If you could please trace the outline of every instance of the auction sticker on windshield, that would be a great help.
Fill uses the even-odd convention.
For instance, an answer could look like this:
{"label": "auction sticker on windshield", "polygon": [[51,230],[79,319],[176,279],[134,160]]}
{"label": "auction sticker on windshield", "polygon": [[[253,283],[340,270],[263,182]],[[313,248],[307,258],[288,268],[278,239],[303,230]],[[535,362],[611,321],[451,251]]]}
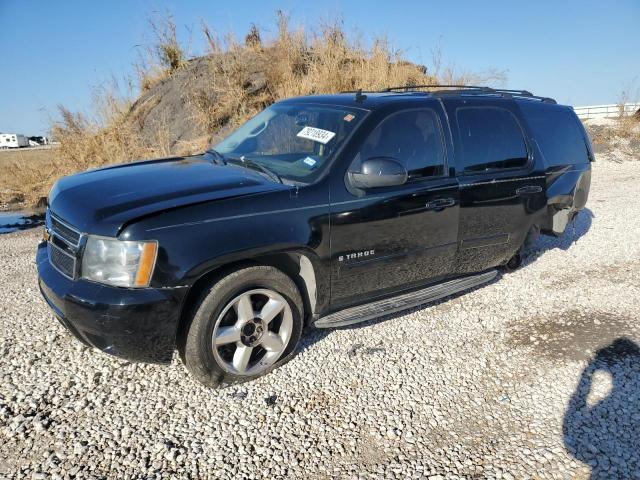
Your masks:
{"label": "auction sticker on windshield", "polygon": [[296,136],[318,142],[324,144],[328,143],[335,135],[335,132],[325,130],[318,128],[306,126]]}

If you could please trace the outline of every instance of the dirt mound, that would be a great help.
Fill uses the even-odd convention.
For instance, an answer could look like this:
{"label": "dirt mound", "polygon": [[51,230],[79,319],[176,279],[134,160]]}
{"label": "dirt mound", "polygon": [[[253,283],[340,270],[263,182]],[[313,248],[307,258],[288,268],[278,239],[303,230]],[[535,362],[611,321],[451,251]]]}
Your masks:
{"label": "dirt mound", "polygon": [[191,107],[189,99],[196,92],[207,92],[210,81],[208,73],[210,60],[208,57],[202,57],[194,60],[171,76],[161,81],[149,90],[141,95],[133,104],[127,117],[139,131],[145,141],[151,143],[158,141],[159,131],[168,136],[167,140],[172,145],[182,141],[190,141],[204,134],[200,125],[196,120],[196,114]]}
{"label": "dirt mound", "polygon": [[[220,101],[228,94],[220,77],[219,66],[230,60],[227,53],[219,53],[196,58],[191,60],[181,68],[142,94],[133,104],[127,116],[147,144],[166,144],[172,150],[180,150],[196,148],[209,141],[211,134],[206,116],[206,110]],[[265,88],[266,81],[264,55],[244,51],[242,62],[246,69],[245,79],[242,85],[248,95],[254,95]],[[224,128],[230,118],[221,118],[218,127]]]}
{"label": "dirt mound", "polygon": [[382,46],[370,53],[352,48],[340,41],[325,39],[321,45],[305,45],[294,38],[286,38],[268,46],[238,46],[190,60],[154,84],[133,103],[126,116],[133,129],[148,147],[161,146],[161,150],[177,153],[196,150],[209,143],[213,137],[220,137],[273,102],[286,97],[318,93],[324,93],[361,88],[379,89],[392,84],[436,83],[437,79],[427,74],[426,67],[395,57]]}

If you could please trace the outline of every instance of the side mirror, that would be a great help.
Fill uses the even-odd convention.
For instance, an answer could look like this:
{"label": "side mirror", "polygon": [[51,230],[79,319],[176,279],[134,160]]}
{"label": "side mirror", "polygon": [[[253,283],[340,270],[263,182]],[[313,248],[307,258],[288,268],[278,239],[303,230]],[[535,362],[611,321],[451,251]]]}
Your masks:
{"label": "side mirror", "polygon": [[408,177],[408,173],[405,167],[397,160],[391,157],[372,157],[363,161],[358,171],[348,171],[348,179],[352,186],[361,189],[366,189],[382,187],[397,186],[406,183]]}

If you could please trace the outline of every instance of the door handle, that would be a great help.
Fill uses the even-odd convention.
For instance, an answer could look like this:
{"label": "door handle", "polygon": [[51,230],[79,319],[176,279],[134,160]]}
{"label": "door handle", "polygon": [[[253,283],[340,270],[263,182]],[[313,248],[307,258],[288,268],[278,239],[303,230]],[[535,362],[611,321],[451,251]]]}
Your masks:
{"label": "door handle", "polygon": [[425,207],[430,210],[440,210],[455,205],[455,199],[451,198],[443,198],[437,199],[426,203]]}
{"label": "door handle", "polygon": [[516,195],[522,195],[533,194],[542,192],[542,186],[530,185],[528,186],[524,186],[517,189],[516,190]]}

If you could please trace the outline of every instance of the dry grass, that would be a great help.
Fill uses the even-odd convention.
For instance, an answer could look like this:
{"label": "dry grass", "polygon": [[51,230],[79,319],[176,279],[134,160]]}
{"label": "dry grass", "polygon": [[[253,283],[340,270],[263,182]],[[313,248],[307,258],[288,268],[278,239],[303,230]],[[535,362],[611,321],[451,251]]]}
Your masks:
{"label": "dry grass", "polygon": [[[424,84],[437,83],[436,77],[427,73],[425,68],[405,61],[399,51],[394,51],[385,39],[376,39],[370,49],[366,49],[360,42],[349,40],[339,24],[326,25],[318,32],[307,33],[303,28],[291,29],[286,15],[278,13],[278,33],[270,42],[262,42],[260,33],[254,26],[243,44],[228,36],[223,43],[215,40],[205,26],[205,32],[213,54],[211,58],[211,87],[216,95],[206,95],[193,99],[200,120],[208,132],[213,133],[222,127],[238,125],[274,101],[293,96],[334,92],[359,89],[370,90],[379,89],[391,85]],[[259,72],[254,68],[260,64]]]}
{"label": "dry grass", "polygon": [[640,143],[640,118],[632,116],[625,116],[617,119],[605,127],[597,125],[587,125],[593,145],[608,145],[620,141],[634,143]]}
{"label": "dry grass", "polygon": [[[310,32],[301,27],[291,28],[287,16],[279,12],[277,18],[278,29],[274,38],[266,40],[254,25],[242,43],[227,35],[222,42],[204,25],[203,32],[208,42],[210,64],[206,90],[185,94],[184,103],[194,111],[192,117],[207,135],[171,144],[169,132],[159,126],[155,138],[145,140],[140,134],[140,125],[131,119],[137,116],[129,114],[133,102],[104,91],[95,98],[97,114],[95,120],[60,107],[60,120],[53,125],[53,134],[62,146],[55,151],[54,161],[45,169],[35,167],[31,164],[14,165],[5,191],[21,195],[31,204],[47,194],[53,182],[61,176],[93,167],[130,160],[179,153],[190,142],[204,147],[214,135],[227,132],[275,101],[291,96],[361,89],[374,90],[397,85],[449,83],[468,83],[476,80],[499,82],[504,80],[502,73],[490,72],[482,76],[454,73],[452,68],[442,69],[440,58],[435,58],[433,70],[406,61],[401,51],[393,49],[385,38],[378,38],[367,48],[361,41],[348,38],[340,23],[329,24]],[[174,72],[189,68],[190,62],[185,61],[186,49],[179,44],[173,19],[149,22],[156,43],[147,48],[145,57],[136,64],[141,92],[151,90],[160,82],[169,81]]]}
{"label": "dry grass", "polygon": [[585,125],[590,136],[596,153],[596,158],[605,158],[615,162],[636,161],[640,158],[640,118],[632,116],[628,116],[615,119],[593,120],[589,120],[585,121]]}
{"label": "dry grass", "polygon": [[432,69],[406,61],[402,52],[393,48],[385,38],[376,38],[368,48],[358,39],[349,39],[340,23],[326,24],[317,31],[308,32],[303,27],[291,28],[287,15],[277,12],[277,36],[264,42],[260,33],[254,25],[242,44],[229,35],[222,41],[213,35],[207,26],[203,24],[203,32],[208,41],[210,49],[210,90],[196,93],[189,99],[196,112],[196,118],[210,135],[236,127],[271,103],[287,97],[358,90],[379,90],[389,86],[434,84],[502,83],[505,79],[504,73],[493,70],[479,74],[457,73],[453,67],[443,67],[440,49],[436,47]]}
{"label": "dry grass", "polygon": [[0,190],[4,193],[0,201],[7,202],[24,201],[29,207],[37,204],[48,192],[55,181],[62,176],[105,165],[158,155],[162,150],[159,145],[151,147],[145,146],[132,126],[124,120],[129,106],[128,102],[115,96],[111,92],[101,91],[95,100],[98,115],[93,120],[80,113],[74,113],[63,107],[59,107],[61,120],[55,123],[52,128],[53,135],[60,143],[59,147],[48,151],[48,160],[44,163],[24,160],[14,160],[7,168],[8,173],[5,184]]}
{"label": "dry grass", "polygon": [[[15,150],[0,150],[0,157],[0,191],[0,204],[11,203],[17,207],[22,207],[27,200],[25,186],[37,189],[47,173],[55,170],[54,149],[17,149]],[[32,206],[35,200],[30,196],[27,205]]]}
{"label": "dry grass", "polygon": [[621,138],[627,138],[625,139],[640,141],[640,117],[634,116],[627,116],[619,119],[618,118],[616,131]]}

